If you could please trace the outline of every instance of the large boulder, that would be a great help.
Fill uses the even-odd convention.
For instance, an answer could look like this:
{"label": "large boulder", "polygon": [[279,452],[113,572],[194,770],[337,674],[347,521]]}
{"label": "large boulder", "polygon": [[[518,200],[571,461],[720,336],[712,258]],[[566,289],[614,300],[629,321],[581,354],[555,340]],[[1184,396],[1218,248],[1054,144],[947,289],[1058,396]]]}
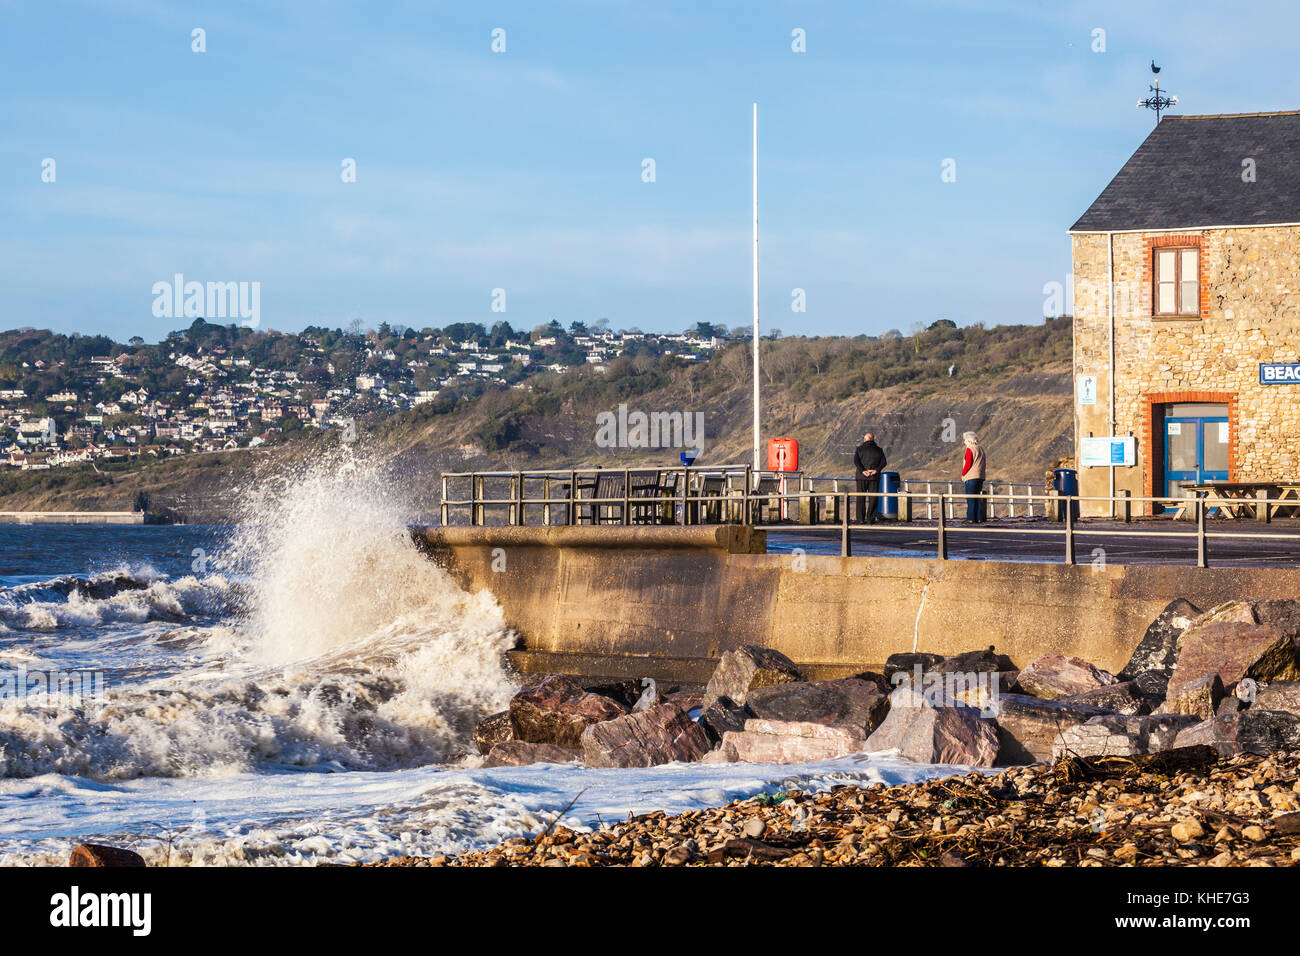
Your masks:
{"label": "large boulder", "polygon": [[1016,670],[1009,656],[998,654],[991,648],[973,651],[945,657],[932,668],[941,673],[960,673],[1006,672]]}
{"label": "large boulder", "polygon": [[952,699],[902,685],[891,693],[889,714],[867,740],[867,749],[874,751],[896,749],[907,759],[925,763],[943,763],[990,767],[995,763],[999,747],[996,725],[990,720],[982,718],[979,710]]}
{"label": "large boulder", "polygon": [[905,672],[912,684],[916,684],[918,674],[922,676],[928,673],[974,673],[1015,671],[1015,666],[1009,657],[997,653],[991,648],[960,653],[956,655],[946,655],[918,652],[901,652],[889,656],[884,666],[884,676],[891,689],[901,685],[901,679],[894,676]]}
{"label": "large boulder", "polygon": [[697,761],[710,751],[710,743],[704,729],[691,720],[687,712],[675,704],[664,703],[615,719],[590,725],[581,734],[581,744],[586,764],[591,767],[647,767],[678,761]]}
{"label": "large boulder", "polygon": [[498,744],[513,739],[514,733],[509,710],[488,716],[480,721],[474,730],[474,740],[479,753],[486,755]]}
{"label": "large boulder", "polygon": [[900,672],[905,672],[912,674],[919,665],[922,672],[931,671],[945,659],[944,655],[920,652],[901,652],[890,655],[886,660],[883,669],[883,675],[889,683],[891,688],[897,686],[894,680],[894,675]]}
{"label": "large boulder", "polygon": [[1300,679],[1300,662],[1297,658],[1297,638],[1300,634],[1289,615],[1289,602],[1230,602],[1200,616],[1185,630],[1179,642],[1177,658],[1167,692],[1168,697],[1179,697],[1193,683],[1210,674],[1217,674],[1224,685],[1229,686],[1246,677],[1265,682]]}
{"label": "large boulder", "polygon": [[1163,697],[1176,660],[1179,638],[1193,620],[1203,612],[1196,606],[1182,599],[1176,599],[1167,605],[1149,626],[1130,659],[1118,675],[1120,681],[1137,681],[1143,693],[1150,696]]}
{"label": "large boulder", "polygon": [[1262,600],[1253,602],[1252,608],[1258,623],[1278,627],[1285,632],[1294,636],[1300,633],[1300,600],[1289,599],[1285,600]]}
{"label": "large boulder", "polygon": [[711,762],[744,762],[790,764],[832,759],[866,750],[867,739],[864,733],[849,727],[810,722],[752,719],[746,722],[744,731],[729,731],[724,734],[721,746],[706,758]]}
{"label": "large boulder", "polygon": [[509,711],[514,739],[535,743],[548,743],[574,750],[580,749],[583,731],[591,725],[620,717],[628,713],[629,708],[609,697],[584,690],[575,680],[562,675],[552,675],[519,691],[511,701]]}
{"label": "large boulder", "polygon": [[1065,754],[1081,757],[1110,755],[1121,756],[1145,755],[1171,749],[1179,732],[1197,723],[1197,719],[1191,715],[1153,714],[1142,716],[1107,715],[1095,717],[1064,729],[1053,745],[1052,754],[1053,759]]}
{"label": "large boulder", "polygon": [[582,683],[583,690],[610,698],[630,709],[635,705],[645,689],[641,681],[634,679],[611,679],[607,680]]}
{"label": "large boulder", "polygon": [[1300,715],[1274,710],[1262,710],[1253,705],[1249,710],[1217,716],[1181,731],[1177,737],[1177,746],[1209,745],[1215,748],[1222,757],[1243,753],[1266,755],[1279,751],[1300,749]]}
{"label": "large boulder", "polygon": [[[1252,699],[1244,701],[1253,709],[1286,711],[1300,714],[1300,681],[1276,681],[1256,691]],[[1240,684],[1238,690],[1238,697],[1242,696]]]}
{"label": "large boulder", "polygon": [[1047,700],[1016,694],[1005,694],[991,701],[992,714],[996,721],[999,745],[997,761],[998,765],[1027,764],[1052,759],[1053,747],[1060,733],[1067,728],[1102,715],[1107,712],[1095,706],[1066,703],[1061,699]]}
{"label": "large boulder", "polygon": [[779,684],[805,680],[804,676],[795,663],[779,651],[756,645],[743,645],[735,650],[723,653],[706,687],[703,704],[706,708],[720,697],[728,697],[739,706],[745,704],[751,691]]}
{"label": "large boulder", "polygon": [[853,679],[865,681],[871,683],[875,683],[882,693],[888,694],[892,688],[888,679],[881,673],[868,670],[850,675]]}
{"label": "large boulder", "polygon": [[1148,695],[1138,680],[1127,680],[1080,693],[1054,698],[1057,703],[1099,708],[1104,711],[1131,716],[1149,713],[1154,707],[1159,705],[1159,698]]}
{"label": "large boulder", "polygon": [[839,680],[786,683],[751,691],[745,705],[756,718],[783,722],[812,723],[845,728],[865,737],[875,730],[888,713],[888,697],[872,682],[848,678]]}
{"label": "large boulder", "polygon": [[720,742],[727,731],[739,732],[744,730],[746,721],[754,716],[748,705],[738,705],[728,697],[720,697],[701,712],[698,722],[714,745]]}
{"label": "large boulder", "polygon": [[1180,687],[1177,694],[1171,694],[1158,709],[1156,713],[1168,713],[1192,715],[1201,720],[1207,720],[1215,716],[1219,704],[1226,694],[1219,674],[1209,674]]}
{"label": "large boulder", "polygon": [[1117,683],[1116,676],[1096,667],[1084,659],[1061,654],[1047,654],[1032,660],[1019,672],[1017,687],[1020,692],[1044,699],[1075,695]]}
{"label": "large boulder", "polygon": [[523,766],[538,763],[568,764],[578,762],[583,755],[578,751],[546,743],[534,743],[517,740],[508,740],[493,746],[482,766],[486,768],[509,766]]}

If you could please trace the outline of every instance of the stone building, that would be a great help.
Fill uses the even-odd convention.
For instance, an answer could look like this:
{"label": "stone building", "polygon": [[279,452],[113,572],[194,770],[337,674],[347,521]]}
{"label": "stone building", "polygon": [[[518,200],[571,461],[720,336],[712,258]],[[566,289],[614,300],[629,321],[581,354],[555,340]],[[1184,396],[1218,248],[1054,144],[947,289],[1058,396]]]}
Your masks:
{"label": "stone building", "polygon": [[[1073,227],[1075,431],[1081,495],[1108,495],[1126,489],[1136,497],[1185,496],[1185,486],[1203,481],[1300,481],[1300,112],[1165,117]],[[1108,503],[1085,503],[1084,514],[1109,514]]]}

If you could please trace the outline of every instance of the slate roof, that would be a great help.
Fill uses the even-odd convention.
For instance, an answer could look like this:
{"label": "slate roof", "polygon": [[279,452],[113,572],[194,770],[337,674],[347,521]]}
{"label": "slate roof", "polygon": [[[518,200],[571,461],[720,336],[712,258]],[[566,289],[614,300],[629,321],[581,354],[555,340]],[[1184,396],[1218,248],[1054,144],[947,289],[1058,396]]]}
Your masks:
{"label": "slate roof", "polygon": [[[1287,112],[1164,117],[1105,189],[1069,232],[1132,231],[1300,223],[1300,111]],[[1244,182],[1242,160],[1254,158],[1256,182]]]}

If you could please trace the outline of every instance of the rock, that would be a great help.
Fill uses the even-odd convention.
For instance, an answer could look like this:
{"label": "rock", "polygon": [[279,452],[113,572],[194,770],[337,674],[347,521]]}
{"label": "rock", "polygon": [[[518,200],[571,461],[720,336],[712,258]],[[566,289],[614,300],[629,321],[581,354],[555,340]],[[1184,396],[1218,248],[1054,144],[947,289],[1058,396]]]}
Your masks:
{"label": "rock", "polygon": [[[895,670],[891,677],[892,689],[907,687],[921,692],[935,699],[945,697],[981,710],[987,710],[991,699],[1010,691],[1015,682],[1018,671],[1002,671],[995,669],[1006,664],[1008,659],[985,652],[972,652],[965,655],[943,659],[929,669],[923,668],[921,662],[914,662],[911,671]],[[960,669],[948,665],[961,658],[975,669]]]}
{"label": "rock", "polygon": [[1253,624],[1260,623],[1254,611],[1253,602],[1249,601],[1230,601],[1213,607],[1192,620],[1191,624],[1219,623],[1242,623]]}
{"label": "rock", "polygon": [[1110,755],[1131,756],[1152,754],[1186,744],[1174,742],[1179,732],[1196,724],[1196,718],[1188,715],[1167,714],[1141,716],[1103,715],[1064,729],[1054,744],[1052,753],[1053,759],[1067,753],[1079,757]]}
{"label": "rock", "polygon": [[1215,748],[1220,756],[1228,757],[1243,753],[1266,755],[1281,751],[1300,749],[1300,716],[1285,711],[1263,710],[1253,706],[1248,710],[1214,717],[1184,730],[1178,734],[1176,746],[1208,745]]}
{"label": "rock", "polygon": [[758,718],[787,722],[808,722],[847,728],[866,738],[883,721],[888,711],[888,697],[880,691],[874,683],[850,678],[841,680],[786,683],[751,691],[745,706]]}
{"label": "rock", "polygon": [[1292,811],[1280,815],[1273,818],[1270,823],[1280,834],[1300,834],[1300,811]]}
{"label": "rock", "polygon": [[992,721],[982,718],[978,710],[949,698],[927,694],[909,687],[898,687],[890,696],[890,709],[887,717],[867,740],[867,748],[872,751],[898,749],[902,756],[913,761],[928,763],[945,763],[976,766],[992,766],[996,760],[999,747],[996,725]]}
{"label": "rock", "polygon": [[522,766],[539,763],[568,764],[578,762],[583,755],[578,751],[546,743],[535,743],[518,740],[508,740],[494,746],[491,750],[482,766],[486,768],[508,766]]}
{"label": "rock", "polygon": [[721,696],[729,697],[738,705],[745,705],[750,691],[779,684],[804,680],[804,676],[793,662],[781,652],[756,645],[744,645],[737,649],[723,654],[706,687],[703,704],[706,708]]}
{"label": "rock", "polygon": [[1009,656],[996,654],[991,647],[989,649],[972,651],[945,657],[934,665],[932,669],[940,673],[977,673],[1014,671],[1015,667]]}
{"label": "rock", "polygon": [[634,679],[619,679],[582,683],[582,688],[588,692],[607,697],[630,709],[634,706],[646,688],[642,686],[642,681]]}
{"label": "rock", "polygon": [[573,679],[560,675],[552,675],[533,685],[524,688],[511,700],[509,712],[515,739],[536,743],[549,743],[570,749],[580,749],[583,731],[591,725],[621,717],[628,712],[628,708],[608,697],[583,690]]}
{"label": "rock", "polygon": [[1179,640],[1176,660],[1168,696],[1180,696],[1182,687],[1209,673],[1217,673],[1226,688],[1247,677],[1263,682],[1300,680],[1300,661],[1297,657],[1297,645],[1300,640],[1300,601],[1233,601],[1218,606],[1194,619]]}
{"label": "rock", "polygon": [[851,679],[861,680],[866,682],[875,683],[881,692],[887,694],[891,691],[891,686],[888,679],[881,673],[868,670],[851,675]]}
{"label": "rock", "polygon": [[1149,713],[1159,701],[1147,694],[1137,680],[1127,680],[1080,693],[1054,698],[1056,703],[1099,708],[1104,711],[1131,716]]}
{"label": "rock", "polygon": [[913,652],[891,654],[885,662],[883,675],[886,679],[890,691],[896,686],[893,682],[894,675],[899,672],[913,672],[916,666],[920,665],[922,672],[930,671],[938,664],[944,660],[944,655]]}
{"label": "rock", "polygon": [[713,743],[719,743],[727,731],[743,732],[745,722],[754,716],[746,705],[737,705],[728,697],[723,696],[717,699],[702,711],[698,722]]}
{"label": "rock", "polygon": [[1300,679],[1300,668],[1297,664],[1295,638],[1274,625],[1215,621],[1203,624],[1194,623],[1184,634],[1180,642],[1177,662],[1167,690],[1167,697],[1180,697],[1186,688],[1207,674],[1217,674],[1224,685],[1233,684],[1246,677],[1265,682]]}
{"label": "rock", "polygon": [[1215,716],[1218,705],[1225,696],[1223,684],[1218,674],[1209,674],[1181,687],[1177,696],[1170,695],[1156,712],[1161,713],[1186,714],[1194,716],[1201,720],[1207,720]]}
{"label": "rock", "polygon": [[1245,706],[1242,701],[1235,696],[1230,694],[1222,698],[1216,708],[1215,716],[1224,716],[1237,713]]}
{"label": "rock", "polygon": [[479,753],[486,755],[498,744],[513,739],[514,732],[509,710],[488,716],[478,723],[474,732],[474,740]]}
{"label": "rock", "polygon": [[662,696],[656,703],[673,703],[689,713],[695,710],[703,710],[703,694],[699,692],[676,691]]}
{"label": "rock", "polygon": [[790,722],[755,718],[747,721],[743,732],[728,731],[724,734],[721,746],[709,756],[710,762],[801,763],[836,758],[867,750],[866,734],[848,728],[808,722]]}
{"label": "rock", "polygon": [[689,862],[692,858],[692,854],[689,848],[679,845],[667,850],[661,860],[662,865],[671,866],[680,866]]}
{"label": "rock", "polygon": [[1005,694],[992,703],[992,714],[996,720],[999,745],[997,765],[1026,764],[1048,760],[1053,757],[1053,746],[1059,735],[1065,728],[1104,714],[1105,710],[1092,706],[1066,703],[1061,699],[1047,701],[1023,695]]}
{"label": "rock", "polygon": [[685,710],[672,703],[663,703],[636,713],[588,726],[582,733],[581,742],[586,764],[591,767],[648,767],[676,761],[697,761],[710,751],[710,744],[704,729],[691,720]]}
{"label": "rock", "polygon": [[1195,820],[1185,820],[1172,825],[1170,833],[1171,837],[1179,843],[1186,843],[1203,836],[1205,831],[1201,824]]}
{"label": "rock", "polygon": [[[699,763],[730,763],[739,762],[740,758],[734,746],[727,743],[725,733],[722,741],[712,751],[700,758]],[[727,734],[744,733],[735,731],[728,731]]]}
{"label": "rock", "polygon": [[1300,635],[1300,600],[1267,600],[1252,602],[1252,608],[1259,624],[1276,626],[1284,632],[1293,636]]}
{"label": "rock", "polygon": [[92,844],[81,844],[72,849],[68,865],[72,867],[145,867],[146,863],[141,855],[131,850],[106,845]]}
{"label": "rock", "polygon": [[744,825],[743,832],[746,837],[757,839],[762,837],[766,831],[767,827],[763,820],[756,818],[751,818]]}
{"label": "rock", "polygon": [[1254,699],[1248,702],[1252,709],[1279,710],[1295,713],[1300,713],[1300,682],[1294,681],[1275,681],[1255,693]]}
{"label": "rock", "polygon": [[1164,697],[1166,687],[1174,669],[1179,637],[1192,621],[1202,613],[1200,609],[1185,600],[1177,599],[1168,604],[1149,626],[1130,659],[1118,676],[1120,681],[1137,681],[1143,693],[1152,696]]}
{"label": "rock", "polygon": [[1019,692],[1045,699],[1075,695],[1117,683],[1115,676],[1080,658],[1061,654],[1048,654],[1032,660],[1020,671],[1017,683]]}

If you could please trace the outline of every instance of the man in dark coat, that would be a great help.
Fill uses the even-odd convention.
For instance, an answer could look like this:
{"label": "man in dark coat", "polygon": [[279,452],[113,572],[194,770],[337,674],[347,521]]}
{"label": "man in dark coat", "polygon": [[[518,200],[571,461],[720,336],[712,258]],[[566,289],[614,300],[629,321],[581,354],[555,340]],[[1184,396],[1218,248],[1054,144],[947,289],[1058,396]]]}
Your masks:
{"label": "man in dark coat", "polygon": [[[857,447],[854,457],[856,484],[856,490],[860,492],[878,492],[880,487],[880,476],[887,463],[886,455],[874,439],[874,433],[867,432],[862,443]],[[876,520],[879,497],[856,497],[856,523],[874,524]]]}

